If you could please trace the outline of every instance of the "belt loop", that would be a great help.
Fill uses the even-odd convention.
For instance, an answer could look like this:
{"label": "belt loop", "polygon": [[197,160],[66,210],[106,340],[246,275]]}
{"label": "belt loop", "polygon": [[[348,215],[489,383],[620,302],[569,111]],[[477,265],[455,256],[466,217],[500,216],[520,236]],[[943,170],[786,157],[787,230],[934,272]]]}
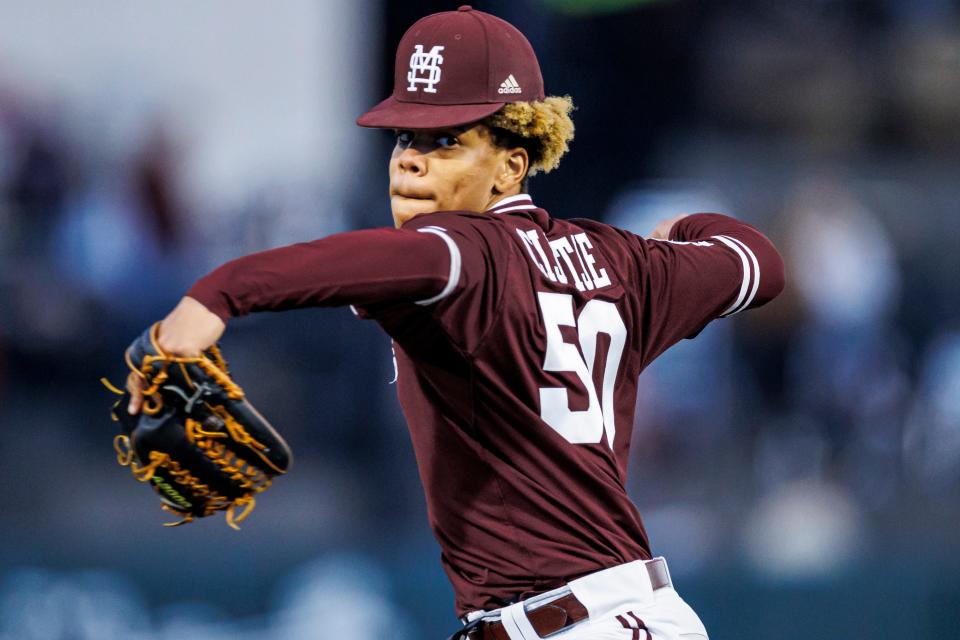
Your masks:
{"label": "belt loop", "polygon": [[667,586],[673,587],[672,578],[670,574],[669,566],[664,556],[658,556],[652,560],[659,560],[666,577],[667,582]]}
{"label": "belt loop", "polygon": [[471,631],[479,627],[483,622],[482,616],[475,619],[465,624],[463,628],[456,631],[446,640],[467,640]]}
{"label": "belt loop", "polygon": [[524,608],[524,604],[522,601],[501,609],[500,619],[504,629],[511,640],[538,640],[541,638],[534,629],[528,619]]}

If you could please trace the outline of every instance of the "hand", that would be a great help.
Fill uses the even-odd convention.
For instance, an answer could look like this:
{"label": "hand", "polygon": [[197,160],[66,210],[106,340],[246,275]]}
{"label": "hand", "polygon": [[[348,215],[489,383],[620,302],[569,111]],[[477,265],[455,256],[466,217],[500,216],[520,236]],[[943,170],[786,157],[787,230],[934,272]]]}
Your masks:
{"label": "hand", "polygon": [[[226,325],[219,317],[193,298],[184,297],[159,325],[158,342],[161,349],[170,354],[182,356],[198,356],[205,350],[216,343],[225,331]],[[127,411],[132,415],[139,412],[143,404],[142,378],[132,371],[128,376],[126,387],[131,395]]]}
{"label": "hand", "polygon": [[654,230],[647,236],[651,239],[669,240],[671,228],[678,222],[690,214],[682,214],[672,218],[660,221],[656,226]]}

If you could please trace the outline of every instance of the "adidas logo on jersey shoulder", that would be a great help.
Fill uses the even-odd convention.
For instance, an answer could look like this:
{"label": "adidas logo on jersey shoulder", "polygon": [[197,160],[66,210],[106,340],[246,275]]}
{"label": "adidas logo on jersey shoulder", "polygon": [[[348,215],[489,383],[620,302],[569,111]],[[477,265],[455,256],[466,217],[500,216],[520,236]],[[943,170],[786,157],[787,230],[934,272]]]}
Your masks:
{"label": "adidas logo on jersey shoulder", "polygon": [[512,73],[500,85],[498,92],[500,94],[517,94],[522,93],[522,90]]}

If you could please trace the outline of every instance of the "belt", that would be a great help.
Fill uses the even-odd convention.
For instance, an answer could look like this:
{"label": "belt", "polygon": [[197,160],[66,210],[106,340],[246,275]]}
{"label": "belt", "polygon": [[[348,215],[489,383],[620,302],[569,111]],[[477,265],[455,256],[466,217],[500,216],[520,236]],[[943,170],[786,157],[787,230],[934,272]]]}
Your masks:
{"label": "belt", "polygon": [[[572,592],[555,599],[534,606],[525,612],[529,623],[542,639],[588,618],[589,614],[586,608]],[[464,639],[469,640],[510,640],[509,635],[500,620],[492,621],[478,618],[456,633],[450,640]],[[660,557],[644,563],[654,591],[672,584],[665,560]]]}

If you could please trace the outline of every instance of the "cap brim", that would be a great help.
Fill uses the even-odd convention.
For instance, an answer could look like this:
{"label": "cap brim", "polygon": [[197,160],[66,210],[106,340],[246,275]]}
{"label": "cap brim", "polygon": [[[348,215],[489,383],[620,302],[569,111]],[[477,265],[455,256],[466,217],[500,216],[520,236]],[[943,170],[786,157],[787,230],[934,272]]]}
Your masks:
{"label": "cap brim", "polygon": [[427,129],[458,126],[480,120],[498,111],[505,103],[490,103],[455,105],[443,105],[402,102],[391,96],[360,116],[356,121],[359,126],[374,128],[403,129]]}

